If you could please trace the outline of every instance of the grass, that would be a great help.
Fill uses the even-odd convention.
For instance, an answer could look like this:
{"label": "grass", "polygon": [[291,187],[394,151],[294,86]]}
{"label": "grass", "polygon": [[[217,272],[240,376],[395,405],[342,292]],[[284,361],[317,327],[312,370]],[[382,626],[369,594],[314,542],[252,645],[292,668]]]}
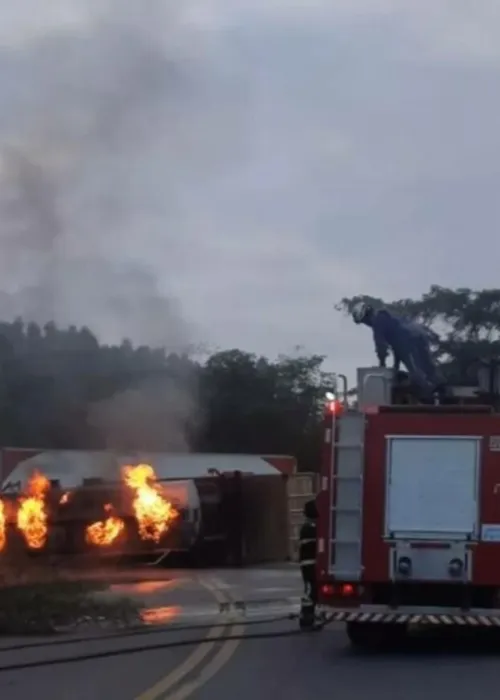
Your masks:
{"label": "grass", "polygon": [[48,568],[24,568],[20,571],[4,566],[0,562],[0,634],[18,635],[31,634],[48,634],[69,629],[85,624],[93,624],[110,627],[123,627],[139,623],[139,609],[137,604],[127,598],[107,597],[96,596],[95,592],[105,590],[109,586],[104,582],[71,580],[56,570]]}

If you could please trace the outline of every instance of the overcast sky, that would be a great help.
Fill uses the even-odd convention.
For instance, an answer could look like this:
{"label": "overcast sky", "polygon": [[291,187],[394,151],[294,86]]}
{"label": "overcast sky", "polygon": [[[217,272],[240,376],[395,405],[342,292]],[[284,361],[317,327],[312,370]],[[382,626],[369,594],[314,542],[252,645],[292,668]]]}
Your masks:
{"label": "overcast sky", "polygon": [[149,0],[20,0],[0,10],[0,131],[6,212],[0,225],[5,248],[2,261],[3,313],[89,324],[106,340],[128,335],[150,342],[203,342],[214,348],[237,347],[273,355],[299,346],[328,355],[328,367],[348,371],[374,361],[370,335],[333,311],[333,303],[343,296],[362,292],[390,299],[421,294],[433,283],[454,286],[500,286],[500,3],[496,0],[188,0],[174,3]]}

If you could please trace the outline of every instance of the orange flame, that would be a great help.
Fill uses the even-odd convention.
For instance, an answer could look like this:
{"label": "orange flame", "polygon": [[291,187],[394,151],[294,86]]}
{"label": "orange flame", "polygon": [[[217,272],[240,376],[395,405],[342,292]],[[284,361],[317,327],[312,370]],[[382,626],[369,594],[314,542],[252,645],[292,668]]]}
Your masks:
{"label": "orange flame", "polygon": [[40,549],[45,545],[48,534],[48,526],[47,522],[48,518],[45,501],[46,495],[50,487],[50,481],[42,474],[35,471],[30,478],[27,487],[27,496],[21,498],[17,515],[17,526],[20,529],[29,548],[34,549]]}
{"label": "orange flame", "polygon": [[6,516],[4,503],[0,499],[0,552],[5,548],[7,540],[6,527]]}
{"label": "orange flame", "polygon": [[87,543],[97,546],[108,546],[112,544],[124,530],[125,524],[123,520],[111,514],[113,509],[111,504],[107,504],[103,508],[108,515],[105,519],[93,523],[86,528],[86,539]]}
{"label": "orange flame", "polygon": [[144,540],[151,540],[158,543],[167,531],[172,521],[179,515],[169,501],[164,498],[161,492],[161,487],[157,482],[153,466],[145,464],[135,466],[124,466],[123,471],[123,477],[126,485],[134,491],[133,507],[138,524],[140,537]]}
{"label": "orange flame", "polygon": [[59,501],[59,504],[62,505],[66,504],[69,502],[70,494],[69,492],[65,492],[61,497]]}

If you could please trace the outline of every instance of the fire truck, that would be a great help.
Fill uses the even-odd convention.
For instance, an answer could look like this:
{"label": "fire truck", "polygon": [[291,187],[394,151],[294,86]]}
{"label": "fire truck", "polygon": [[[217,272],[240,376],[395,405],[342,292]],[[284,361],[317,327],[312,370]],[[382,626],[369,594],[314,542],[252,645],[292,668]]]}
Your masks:
{"label": "fire truck", "polygon": [[357,404],[349,405],[346,378],[342,395],[330,396],[325,413],[324,450],[318,506],[319,511],[317,569],[319,602],[330,609],[332,619],[346,623],[348,637],[354,646],[366,647],[401,641],[414,627],[500,627],[500,451],[499,372],[495,365],[482,367],[477,387],[449,387],[446,399],[431,405],[418,403],[408,391],[394,385],[391,370],[376,367],[357,370]]}

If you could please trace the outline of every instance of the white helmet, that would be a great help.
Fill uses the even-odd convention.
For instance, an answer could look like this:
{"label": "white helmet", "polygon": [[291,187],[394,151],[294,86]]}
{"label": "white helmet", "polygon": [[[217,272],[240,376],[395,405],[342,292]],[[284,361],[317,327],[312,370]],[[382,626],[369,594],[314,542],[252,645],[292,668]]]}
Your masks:
{"label": "white helmet", "polygon": [[354,322],[358,324],[362,322],[366,317],[369,313],[371,311],[372,307],[364,302],[357,302],[352,308],[351,312]]}

